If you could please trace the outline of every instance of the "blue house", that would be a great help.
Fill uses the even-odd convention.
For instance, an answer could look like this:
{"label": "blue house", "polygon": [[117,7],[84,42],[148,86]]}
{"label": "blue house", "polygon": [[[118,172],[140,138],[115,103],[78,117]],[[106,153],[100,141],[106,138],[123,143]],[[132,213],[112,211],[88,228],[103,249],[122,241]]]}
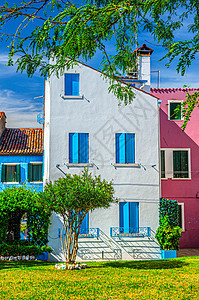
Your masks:
{"label": "blue house", "polygon": [[6,116],[4,112],[0,112],[0,192],[4,189],[9,186],[20,186],[25,184],[27,188],[31,188],[37,191],[43,191],[43,148],[42,144],[43,136],[43,130],[40,128],[6,128]]}

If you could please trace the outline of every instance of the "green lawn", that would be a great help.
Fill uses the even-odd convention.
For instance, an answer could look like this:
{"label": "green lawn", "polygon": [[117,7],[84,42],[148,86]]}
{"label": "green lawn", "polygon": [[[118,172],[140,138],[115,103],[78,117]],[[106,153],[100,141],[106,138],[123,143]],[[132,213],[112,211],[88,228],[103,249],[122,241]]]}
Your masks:
{"label": "green lawn", "polygon": [[88,263],[89,268],[82,270],[69,271],[63,270],[56,270],[53,264],[34,261],[26,262],[0,262],[0,299],[126,299],[181,299],[199,300],[199,257],[189,257],[187,258],[181,258],[170,260],[115,262],[104,262]]}

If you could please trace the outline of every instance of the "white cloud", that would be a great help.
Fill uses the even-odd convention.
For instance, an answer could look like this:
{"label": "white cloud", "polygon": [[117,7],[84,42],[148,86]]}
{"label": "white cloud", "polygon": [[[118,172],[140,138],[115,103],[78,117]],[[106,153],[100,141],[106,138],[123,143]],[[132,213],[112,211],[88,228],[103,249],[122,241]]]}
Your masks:
{"label": "white cloud", "polygon": [[35,103],[33,99],[24,98],[24,97],[19,95],[13,91],[12,90],[2,89],[4,90],[0,90],[0,111],[4,111],[7,117],[7,127],[41,127],[41,125],[37,123],[36,118],[37,118],[37,114],[41,112],[41,102],[39,101],[35,101]]}

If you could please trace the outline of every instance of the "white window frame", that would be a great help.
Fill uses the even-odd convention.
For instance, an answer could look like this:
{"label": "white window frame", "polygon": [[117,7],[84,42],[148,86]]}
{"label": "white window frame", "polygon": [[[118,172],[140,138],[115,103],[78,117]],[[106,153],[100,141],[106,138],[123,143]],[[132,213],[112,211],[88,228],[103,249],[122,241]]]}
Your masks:
{"label": "white window frame", "polygon": [[[136,163],[136,156],[137,152],[136,154],[137,143],[136,139],[137,137],[135,132],[122,132],[118,131],[114,133],[114,158],[115,162],[111,164],[115,167],[140,167],[140,164],[138,163]],[[121,134],[123,133],[127,133],[134,134],[135,138],[135,163],[116,163],[116,134]]]}
{"label": "white window frame", "polygon": [[183,120],[182,113],[182,107],[181,110],[181,119],[180,120],[174,119],[170,119],[170,103],[181,103],[184,101],[180,100],[176,100],[178,99],[174,100],[168,100],[168,120],[173,121],[182,121]]}
{"label": "white window frame", "polygon": [[[164,180],[170,178],[173,180],[191,180],[191,149],[189,148],[162,148],[159,150],[164,150],[165,152],[165,178],[161,178],[161,180]],[[173,151],[188,151],[188,178],[174,178],[173,173]]]}
{"label": "white window frame", "polygon": [[184,203],[180,203],[179,201],[178,205],[181,206],[182,220],[182,225],[181,223],[182,227],[182,232],[185,232],[185,224],[184,211]]}
{"label": "white window frame", "polygon": [[[62,97],[60,98],[71,100],[83,100],[83,95],[81,93],[81,74],[77,72],[65,72],[63,76],[63,92],[60,96]],[[65,74],[79,74],[79,93],[78,97],[76,94],[76,96],[72,95],[65,95]]]}
{"label": "white window frame", "polygon": [[[92,163],[90,163],[91,145],[90,140],[91,136],[90,138],[90,132],[80,131],[70,131],[67,135],[67,140],[68,148],[67,146],[68,152],[68,162],[64,164],[69,168],[70,167],[93,167],[94,164]],[[88,133],[88,144],[89,142],[88,149],[88,161],[90,162],[86,163],[69,163],[69,137],[70,133]]]}

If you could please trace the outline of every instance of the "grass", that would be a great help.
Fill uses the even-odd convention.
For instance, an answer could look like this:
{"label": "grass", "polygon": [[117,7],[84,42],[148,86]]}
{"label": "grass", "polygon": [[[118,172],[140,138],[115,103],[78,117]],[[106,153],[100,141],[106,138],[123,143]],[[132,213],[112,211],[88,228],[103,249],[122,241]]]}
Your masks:
{"label": "grass", "polygon": [[67,299],[148,299],[170,299],[199,300],[199,257],[189,257],[187,258],[180,258],[169,260],[143,261],[103,262],[92,262],[88,263],[89,268],[82,270],[76,270],[72,271],[64,270],[56,270],[53,263],[46,263],[37,261],[23,262],[0,262],[0,299]]}

